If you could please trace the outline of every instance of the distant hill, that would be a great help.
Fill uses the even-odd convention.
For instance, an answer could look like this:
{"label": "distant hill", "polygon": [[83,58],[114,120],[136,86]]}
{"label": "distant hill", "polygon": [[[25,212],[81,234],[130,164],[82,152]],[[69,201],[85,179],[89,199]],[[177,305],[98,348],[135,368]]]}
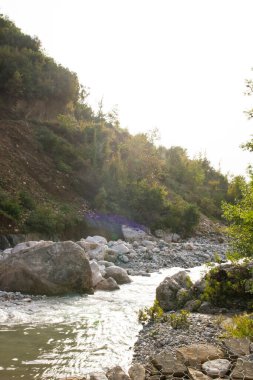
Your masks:
{"label": "distant hill", "polygon": [[190,234],[198,223],[200,212],[211,218],[220,218],[221,213],[220,208],[221,201],[230,197],[228,178],[212,168],[206,157],[190,160],[185,150],[180,147],[163,148],[154,146],[155,135],[149,134],[138,134],[133,136],[126,130],[122,129],[116,113],[104,114],[102,108],[96,114],[87,103],[85,91],[79,83],[76,75],[43,54],[38,40],[24,34],[10,21],[1,15],[0,20],[0,165],[0,234],[20,232],[39,232],[48,236],[65,237],[83,231],[92,216],[112,220],[125,220],[145,225],[151,229],[167,228],[185,235]]}

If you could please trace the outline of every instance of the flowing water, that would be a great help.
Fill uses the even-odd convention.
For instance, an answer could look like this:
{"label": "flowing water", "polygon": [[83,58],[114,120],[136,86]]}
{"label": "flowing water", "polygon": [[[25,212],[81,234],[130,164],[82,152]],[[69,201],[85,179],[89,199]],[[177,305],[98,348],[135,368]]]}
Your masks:
{"label": "flowing water", "polygon": [[[155,296],[155,287],[167,276],[178,272],[180,268],[172,268],[163,270],[148,277],[134,276],[131,284],[122,285],[120,290],[112,292],[105,292],[99,291],[90,296],[82,295],[46,298],[28,303],[21,301],[0,303],[0,380],[23,379],[27,380],[36,379],[63,379],[68,376],[80,376],[92,371],[97,371],[120,365],[126,370],[131,362],[133,351],[133,346],[141,326],[138,322],[138,313],[139,309],[152,304]],[[196,279],[204,267],[198,267],[191,270],[190,276]]]}

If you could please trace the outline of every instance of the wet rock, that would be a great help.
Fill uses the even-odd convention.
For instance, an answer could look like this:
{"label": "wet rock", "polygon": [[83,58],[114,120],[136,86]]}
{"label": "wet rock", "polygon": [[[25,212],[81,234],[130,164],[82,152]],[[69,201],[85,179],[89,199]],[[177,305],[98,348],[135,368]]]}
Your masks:
{"label": "wet rock", "polygon": [[187,373],[187,369],[185,365],[180,361],[174,358],[172,354],[171,353],[167,351],[163,351],[157,355],[154,355],[151,360],[152,364],[165,375],[183,376]]}
{"label": "wet rock", "polygon": [[145,380],[145,369],[141,364],[137,363],[136,363],[129,368],[128,373],[131,379],[132,380]]}
{"label": "wet rock", "polygon": [[229,354],[235,357],[239,357],[247,355],[251,354],[250,353],[250,340],[247,338],[228,338],[230,339],[225,339],[224,338],[223,343]]}
{"label": "wet rock", "polygon": [[252,361],[244,360],[240,358],[239,358],[236,363],[236,365],[234,369],[231,374],[231,379],[234,380],[238,379],[249,380],[253,380],[253,363]]}
{"label": "wet rock", "polygon": [[96,286],[96,290],[108,291],[112,291],[120,289],[119,285],[117,283],[113,278],[110,277],[106,279],[104,277]]}
{"label": "wet rock", "polygon": [[193,368],[188,367],[188,372],[190,376],[191,379],[194,380],[210,380],[212,379],[208,376],[204,374],[200,371],[197,370]]}
{"label": "wet rock", "polygon": [[18,291],[28,294],[37,294],[56,295],[74,292],[90,292],[92,288],[92,274],[89,262],[85,253],[81,247],[70,241],[55,243],[39,244],[16,253],[12,253],[9,257],[0,263],[0,289],[7,291]]}
{"label": "wet rock", "polygon": [[226,359],[214,359],[216,360],[211,360],[206,362],[202,364],[202,368],[203,370],[208,376],[215,377],[219,376],[220,377],[224,377],[228,372],[231,366],[231,363]]}
{"label": "wet rock", "polygon": [[111,277],[118,283],[116,284],[121,284],[130,283],[131,281],[126,271],[122,268],[116,266],[112,266],[105,269],[106,273],[105,278],[107,278]]}
{"label": "wet rock", "polygon": [[103,278],[101,274],[99,266],[96,261],[92,260],[91,262],[90,260],[90,264],[92,275],[92,286],[94,287],[100,282],[104,279]]}
{"label": "wet rock", "polygon": [[222,358],[224,358],[224,352],[218,347],[214,345],[208,344],[193,344],[187,346],[178,348],[176,351],[176,355],[178,359],[182,361],[185,365],[193,367],[197,367],[200,368],[200,364],[201,364],[207,361]]}
{"label": "wet rock", "polygon": [[129,376],[126,374],[120,366],[117,366],[111,369],[106,373],[108,380],[130,380]]}
{"label": "wet rock", "polygon": [[90,380],[107,380],[107,377],[104,372],[93,372],[89,374]]}

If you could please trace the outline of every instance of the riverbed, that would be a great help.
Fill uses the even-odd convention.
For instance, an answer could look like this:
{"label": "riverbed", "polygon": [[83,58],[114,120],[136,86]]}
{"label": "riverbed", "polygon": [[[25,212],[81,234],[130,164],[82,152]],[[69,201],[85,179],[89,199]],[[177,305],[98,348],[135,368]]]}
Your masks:
{"label": "riverbed", "polygon": [[[0,303],[0,380],[23,379],[27,380],[38,379],[63,379],[68,376],[80,376],[93,371],[101,371],[119,364],[126,370],[131,363],[133,355],[133,347],[142,326],[138,321],[138,311],[145,306],[151,306],[155,297],[155,290],[159,283],[167,276],[178,272],[180,268],[162,269],[159,273],[152,273],[150,277],[133,276],[131,284],[122,285],[120,290],[112,292],[97,291],[94,295],[78,295],[62,297],[49,297],[30,302],[18,301],[8,301]],[[207,269],[203,266],[191,269],[189,273],[194,282]]]}

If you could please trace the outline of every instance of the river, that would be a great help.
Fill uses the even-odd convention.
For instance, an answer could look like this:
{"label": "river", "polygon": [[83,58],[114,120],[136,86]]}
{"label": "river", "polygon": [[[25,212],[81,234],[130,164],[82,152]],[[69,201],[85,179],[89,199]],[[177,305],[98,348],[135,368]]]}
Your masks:
{"label": "river", "polygon": [[[167,276],[178,272],[180,268],[162,269],[159,273],[154,273],[149,277],[134,276],[131,284],[122,285],[120,290],[112,292],[105,292],[99,291],[92,295],[81,295],[45,298],[28,303],[21,301],[3,302],[0,306],[0,380],[23,379],[27,380],[38,379],[63,379],[68,376],[80,376],[93,371],[99,371],[119,364],[126,370],[131,363],[133,352],[133,347],[142,326],[138,322],[138,311],[145,306],[149,306],[153,303],[155,296],[155,287]],[[190,270],[190,275],[193,280],[197,280],[204,267],[197,267]]]}

